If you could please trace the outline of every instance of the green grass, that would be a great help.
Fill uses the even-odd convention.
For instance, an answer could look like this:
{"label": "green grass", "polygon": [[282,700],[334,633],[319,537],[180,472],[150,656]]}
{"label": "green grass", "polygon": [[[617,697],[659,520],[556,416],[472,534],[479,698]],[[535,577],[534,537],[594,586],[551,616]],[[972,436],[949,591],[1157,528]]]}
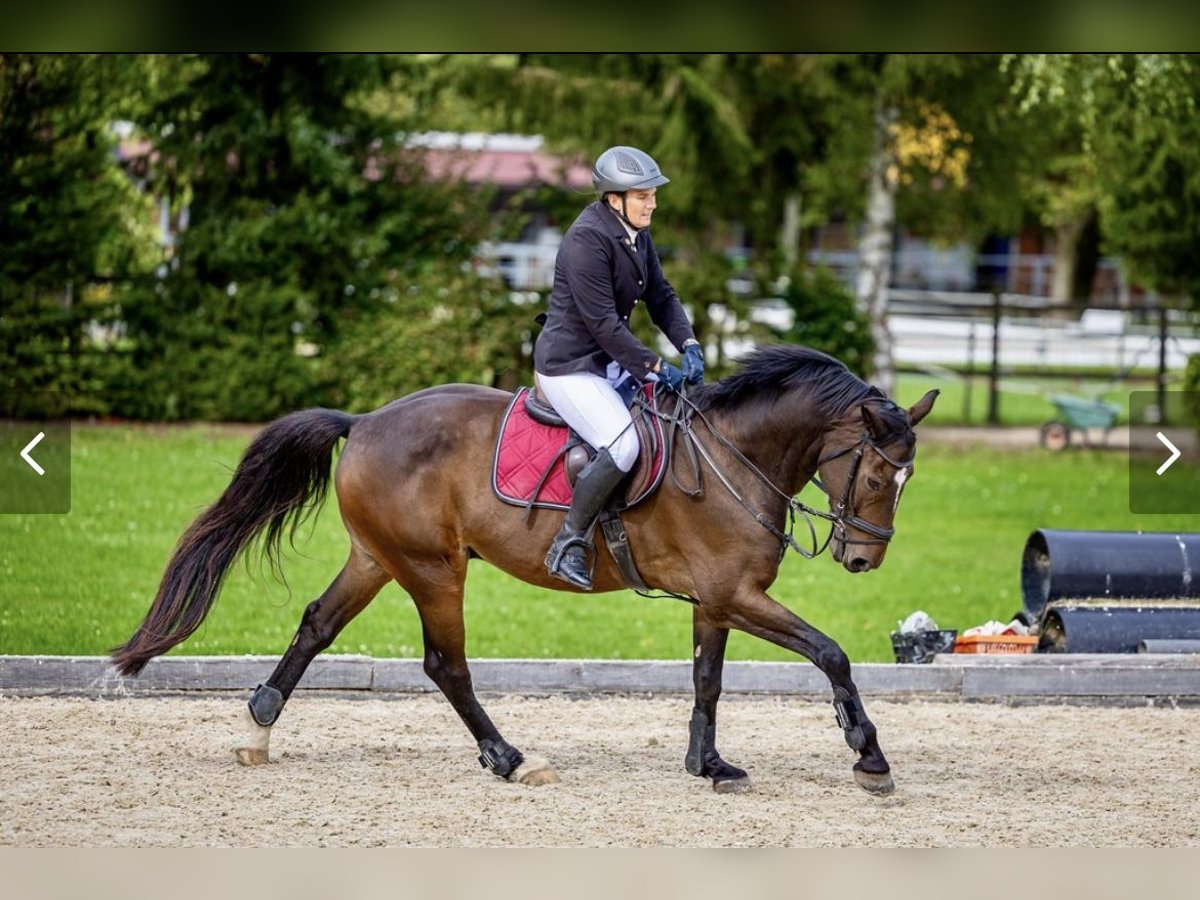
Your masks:
{"label": "green grass", "polygon": [[[1008,426],[1038,426],[1059,416],[1057,409],[1047,398],[1057,393],[1113,403],[1122,409],[1117,422],[1128,422],[1129,392],[1135,390],[1154,391],[1154,379],[1127,380],[1118,382],[1102,378],[1052,378],[1029,375],[1005,375],[1000,378],[999,414],[1000,424]],[[944,375],[905,373],[898,375],[896,396],[910,406],[929,388],[938,388],[942,393],[927,422],[937,425],[981,425],[987,423],[988,403],[988,378],[982,375],[962,376],[947,371]],[[1175,385],[1168,393],[1167,413],[1170,423],[1179,424],[1185,421],[1179,388]],[[1099,439],[1102,433],[1096,428],[1092,437]]]}
{"label": "green grass", "polygon": [[[1200,530],[1200,516],[1136,516],[1128,513],[1126,458],[1116,452],[1015,452],[930,445],[920,448],[917,476],[907,490],[884,568],[866,575],[852,576],[826,556],[811,562],[789,553],[772,594],[837,640],[856,661],[890,661],[889,631],[910,612],[923,608],[944,627],[963,629],[993,618],[1006,619],[1020,609],[1019,566],[1028,532],[1039,527],[1129,530]],[[128,637],[148,608],[167,556],[184,527],[224,489],[249,433],[202,426],[169,428],[77,426],[73,442],[73,510],[66,516],[0,516],[0,654],[99,654]],[[474,657],[686,658],[690,647],[690,607],[673,600],[646,600],[631,594],[576,596],[529,587],[478,561],[472,564],[467,593],[468,651]],[[304,607],[322,591],[343,563],[349,546],[332,499],[284,560],[290,589],[238,565],[203,628],[174,652],[186,654],[282,653],[291,638]],[[364,613],[347,628],[330,652],[412,657],[421,655],[419,620],[406,594],[390,584]],[[730,639],[730,659],[794,659],[788,652],[737,633]]]}

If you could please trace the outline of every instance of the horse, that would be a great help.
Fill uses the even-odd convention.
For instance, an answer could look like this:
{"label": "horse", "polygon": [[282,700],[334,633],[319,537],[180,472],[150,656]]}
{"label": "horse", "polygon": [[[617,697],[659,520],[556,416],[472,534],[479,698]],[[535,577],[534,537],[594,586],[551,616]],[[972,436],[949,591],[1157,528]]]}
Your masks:
{"label": "horse", "polygon": [[[181,535],[145,619],[126,643],[110,651],[117,672],[128,677],[193,633],[212,608],[229,567],[254,541],[277,571],[282,540],[324,501],[335,447],[345,439],[332,481],[351,547],[345,565],[320,597],[306,606],[294,638],[268,680],[255,689],[243,714],[246,734],[234,753],[244,766],[269,762],[269,732],[309,664],[393,579],[411,596],[423,627],[424,671],[448,699],[477,743],[480,764],[500,778],[530,786],[560,780],[549,761],[523,753],[505,740],[476,697],[465,652],[464,583],[470,561],[482,559],[518,579],[547,589],[577,590],[547,573],[543,559],[563,513],[541,509],[531,516],[498,501],[490,489],[490,465],[503,413],[514,395],[482,385],[450,384],[417,391],[362,416],[320,407],[293,412],[266,426],[248,446],[224,493]],[[684,762],[687,773],[708,779],[719,794],[745,790],[752,784],[746,771],[724,760],[716,747],[717,711],[728,632],[735,628],[789,649],[813,662],[830,681],[836,718],[857,758],[852,767],[856,784],[877,796],[894,790],[891,771],[851,676],[850,660],[837,643],[768,595],[788,545],[796,511],[828,519],[830,555],[850,573],[864,573],[883,564],[902,491],[914,473],[916,426],[933,408],[935,390],[905,411],[834,358],[804,347],[773,345],[751,352],[735,374],[677,397],[669,453],[673,474],[647,499],[621,514],[644,583],[692,602],[694,704]],[[594,592],[610,592],[626,587],[621,571],[608,554],[596,553]],[[811,479],[828,494],[830,511],[819,513],[793,499]],[[690,457],[698,483],[677,475]]]}

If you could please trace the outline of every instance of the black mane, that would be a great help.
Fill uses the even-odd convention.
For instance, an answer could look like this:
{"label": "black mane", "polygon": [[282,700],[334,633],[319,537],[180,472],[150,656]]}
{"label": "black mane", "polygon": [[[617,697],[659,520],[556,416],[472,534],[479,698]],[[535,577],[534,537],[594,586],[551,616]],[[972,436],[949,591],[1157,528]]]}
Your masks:
{"label": "black mane", "polygon": [[887,399],[879,389],[866,383],[835,358],[810,348],[790,345],[772,345],[757,349],[743,359],[740,370],[733,375],[699,390],[693,399],[701,410],[739,408],[754,402],[772,402],[794,391],[803,391],[813,399],[821,411],[832,417],[840,416],[855,403],[871,398]]}

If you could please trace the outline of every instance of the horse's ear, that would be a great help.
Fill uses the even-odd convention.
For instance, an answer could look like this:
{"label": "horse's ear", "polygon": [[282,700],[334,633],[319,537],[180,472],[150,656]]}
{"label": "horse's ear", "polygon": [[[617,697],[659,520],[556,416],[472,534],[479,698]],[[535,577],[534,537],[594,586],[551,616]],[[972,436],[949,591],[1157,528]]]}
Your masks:
{"label": "horse's ear", "polygon": [[860,408],[864,423],[872,439],[879,440],[885,437],[891,429],[886,421],[880,414],[874,403],[864,403]]}
{"label": "horse's ear", "polygon": [[913,426],[917,425],[932,409],[936,400],[940,393],[936,388],[928,392],[912,407],[908,411],[910,421]]}

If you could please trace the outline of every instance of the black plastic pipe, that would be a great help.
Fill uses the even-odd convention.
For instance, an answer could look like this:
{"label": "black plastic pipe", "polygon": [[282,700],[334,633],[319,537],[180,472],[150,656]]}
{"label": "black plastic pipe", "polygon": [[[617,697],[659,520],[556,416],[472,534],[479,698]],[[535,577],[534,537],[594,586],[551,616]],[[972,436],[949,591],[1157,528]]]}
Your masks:
{"label": "black plastic pipe", "polygon": [[1073,531],[1042,529],[1031,533],[1024,548],[1021,570],[1022,599],[1026,610],[1036,619],[1048,604],[1065,599],[1131,599],[1200,598],[1200,533]]}
{"label": "black plastic pipe", "polygon": [[1173,606],[1154,607],[1146,606],[1098,606],[1076,607],[1062,605],[1046,608],[1042,623],[1038,648],[1040,652],[1097,653],[1137,653],[1140,643],[1161,640],[1184,641],[1200,641],[1200,608]]}

